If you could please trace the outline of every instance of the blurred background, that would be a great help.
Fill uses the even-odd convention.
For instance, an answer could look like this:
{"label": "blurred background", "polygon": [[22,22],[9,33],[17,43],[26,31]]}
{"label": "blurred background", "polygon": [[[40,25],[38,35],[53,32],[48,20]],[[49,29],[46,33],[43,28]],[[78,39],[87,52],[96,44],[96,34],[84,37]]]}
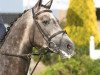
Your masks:
{"label": "blurred background", "polygon": [[[38,0],[8,0],[10,1],[6,0],[0,0],[0,15],[2,15],[5,21],[5,22],[9,24],[13,19],[14,21],[14,18],[18,17],[19,14],[23,13],[23,11],[33,7],[37,1]],[[66,15],[67,13],[66,12],[69,6],[69,4],[70,0],[54,0],[53,3],[52,7],[50,8],[52,9],[55,16],[60,20],[64,19],[65,17],[66,19]],[[94,2],[96,10],[97,19],[100,20],[100,14],[99,16],[100,10],[100,3],[99,5],[100,1],[98,0],[94,0]],[[44,4],[50,0],[43,0],[43,4]],[[7,19],[7,17],[11,17],[11,19]]]}
{"label": "blurred background", "polygon": [[[44,57],[38,66],[34,74],[32,75],[100,75],[100,0],[54,0],[52,5],[51,9],[56,17],[58,18],[61,24],[61,27],[65,30],[66,30],[68,34],[71,38],[75,44],[76,50],[76,55],[70,59],[61,59],[59,55],[55,54],[51,54],[44,56]],[[24,11],[25,10],[32,8],[38,0],[0,0],[0,17],[1,15],[5,24],[5,26],[9,26],[12,24],[10,23],[16,20]],[[34,57],[34,59],[32,63],[33,65],[31,66],[34,66],[35,62],[36,62],[38,57]],[[47,3],[50,0],[43,0],[43,4]],[[90,41],[90,37],[92,36],[92,38]],[[92,43],[91,41],[92,39]],[[96,56],[97,55],[99,56]]]}

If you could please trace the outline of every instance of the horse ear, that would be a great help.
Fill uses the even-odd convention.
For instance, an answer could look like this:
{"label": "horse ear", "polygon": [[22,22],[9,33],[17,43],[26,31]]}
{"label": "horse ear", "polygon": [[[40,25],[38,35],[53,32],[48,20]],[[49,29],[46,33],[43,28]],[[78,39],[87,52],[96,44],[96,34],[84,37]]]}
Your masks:
{"label": "horse ear", "polygon": [[40,8],[42,4],[42,0],[37,0],[39,1],[35,4],[34,11],[35,12],[37,12]]}
{"label": "horse ear", "polygon": [[50,9],[50,8],[52,4],[53,0],[49,0],[51,1],[47,2],[47,4],[45,4],[46,7]]}
{"label": "horse ear", "polygon": [[42,4],[42,0],[38,0],[38,2],[36,4],[39,8]]}

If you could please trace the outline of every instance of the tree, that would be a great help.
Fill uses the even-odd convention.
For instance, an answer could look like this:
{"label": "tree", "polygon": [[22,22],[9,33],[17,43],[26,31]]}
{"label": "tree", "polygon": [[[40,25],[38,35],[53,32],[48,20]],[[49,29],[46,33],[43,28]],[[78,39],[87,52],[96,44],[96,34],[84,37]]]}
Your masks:
{"label": "tree", "polygon": [[98,32],[97,25],[96,13],[95,12],[96,10],[95,9],[93,0],[70,0],[70,3],[69,8],[67,14],[67,18],[66,16],[67,20],[66,27],[65,29],[70,36],[73,40],[78,48],[80,47],[81,49],[84,48],[82,49],[86,48],[86,50],[89,46],[89,39],[92,34],[95,38],[96,43],[98,44],[100,41],[100,36]]}

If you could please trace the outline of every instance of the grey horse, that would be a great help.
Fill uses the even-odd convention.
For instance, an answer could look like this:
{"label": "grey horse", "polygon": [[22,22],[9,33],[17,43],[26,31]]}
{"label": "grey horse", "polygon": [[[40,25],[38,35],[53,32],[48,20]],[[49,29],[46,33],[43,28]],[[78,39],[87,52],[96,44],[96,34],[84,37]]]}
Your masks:
{"label": "grey horse", "polygon": [[47,3],[44,5],[42,5],[42,0],[39,0],[34,7],[28,10],[22,14],[23,15],[16,20],[18,21],[15,21],[10,29],[10,31],[2,46],[0,50],[1,53],[3,52],[4,54],[0,54],[0,75],[27,75],[28,70],[30,62],[30,61],[29,57],[21,57],[13,56],[5,55],[7,54],[6,53],[16,55],[20,55],[33,53],[32,52],[33,45],[34,47],[43,48],[47,48],[52,51],[61,55],[64,57],[69,58],[74,55],[74,45],[70,38],[68,36],[61,28],[57,20],[52,13],[52,11],[50,9],[53,0],[51,0]]}

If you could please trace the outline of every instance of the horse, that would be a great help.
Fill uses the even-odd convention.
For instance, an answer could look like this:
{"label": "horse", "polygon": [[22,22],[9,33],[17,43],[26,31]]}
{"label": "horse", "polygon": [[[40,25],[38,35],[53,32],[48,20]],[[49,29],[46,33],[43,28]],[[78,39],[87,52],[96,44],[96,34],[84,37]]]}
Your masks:
{"label": "horse", "polygon": [[[5,54],[7,53],[10,54],[21,55],[25,54],[29,54],[32,53],[32,49],[33,47],[44,48],[44,49],[47,48],[52,51],[59,54],[64,57],[69,58],[73,56],[75,51],[74,44],[70,38],[68,36],[65,31],[63,31],[59,25],[59,23],[54,15],[53,15],[51,10],[50,9],[50,8],[52,4],[53,0],[51,0],[44,5],[42,4],[42,0],[38,0],[38,1],[35,5],[35,6],[23,13],[22,16],[17,19],[17,21],[15,21],[10,29],[9,33],[5,39],[5,40],[0,50],[0,75],[27,75],[28,70],[30,62],[30,58],[28,57],[22,58],[24,57],[11,56]],[[2,51],[3,53],[6,53],[2,54]]]}

